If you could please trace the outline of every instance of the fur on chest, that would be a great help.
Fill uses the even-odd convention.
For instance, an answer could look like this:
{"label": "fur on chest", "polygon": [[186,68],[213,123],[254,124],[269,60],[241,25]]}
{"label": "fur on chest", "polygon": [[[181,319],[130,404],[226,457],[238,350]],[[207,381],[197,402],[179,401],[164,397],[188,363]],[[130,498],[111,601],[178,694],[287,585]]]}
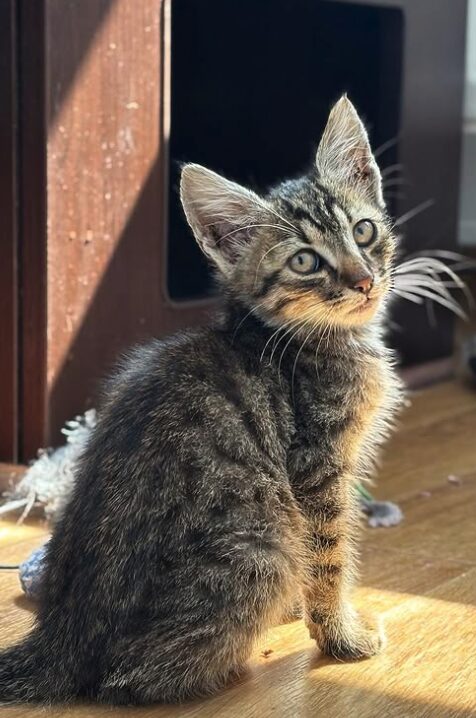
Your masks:
{"label": "fur on chest", "polygon": [[384,352],[362,353],[353,357],[343,355],[321,360],[315,363],[314,374],[307,372],[300,376],[295,405],[296,433],[294,446],[297,451],[313,454],[321,465],[341,467],[343,471],[355,471],[364,453],[368,454],[372,464],[378,447],[386,438],[396,411],[401,402],[401,388],[393,367],[391,356]]}

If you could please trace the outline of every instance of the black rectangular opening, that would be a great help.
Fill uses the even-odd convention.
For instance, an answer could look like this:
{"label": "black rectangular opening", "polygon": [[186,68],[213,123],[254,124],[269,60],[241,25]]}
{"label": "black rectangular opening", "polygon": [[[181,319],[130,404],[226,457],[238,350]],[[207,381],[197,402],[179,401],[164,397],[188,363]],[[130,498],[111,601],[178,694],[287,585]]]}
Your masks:
{"label": "black rectangular opening", "polygon": [[[329,1],[302,0],[172,0],[171,129],[169,152],[168,244],[167,275],[169,296],[175,300],[190,300],[206,296],[213,290],[209,270],[185,222],[178,195],[179,164],[186,161],[198,162],[258,191],[305,170],[311,162],[331,104],[344,92],[348,93],[369,127],[373,146],[377,147],[398,135],[403,38],[403,15],[400,9]],[[396,162],[397,145],[386,151],[383,166]]]}

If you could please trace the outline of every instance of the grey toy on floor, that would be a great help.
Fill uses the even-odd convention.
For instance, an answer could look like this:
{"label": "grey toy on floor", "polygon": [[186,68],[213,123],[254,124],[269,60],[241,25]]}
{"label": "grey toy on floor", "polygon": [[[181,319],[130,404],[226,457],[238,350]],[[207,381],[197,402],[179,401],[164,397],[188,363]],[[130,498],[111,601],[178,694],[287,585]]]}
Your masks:
{"label": "grey toy on floor", "polygon": [[[24,519],[34,506],[41,507],[48,521],[54,523],[59,517],[67,504],[73,488],[75,464],[90,434],[96,424],[96,411],[92,409],[66,423],[62,431],[66,438],[66,442],[62,447],[39,451],[37,459],[31,464],[22,480],[3,495],[9,501],[0,508],[0,514],[19,509],[24,509],[20,519]],[[394,526],[402,521],[403,515],[399,507],[394,503],[385,501],[376,501],[361,483],[358,488],[362,510],[367,515],[368,525],[373,528]]]}
{"label": "grey toy on floor", "polygon": [[398,505],[389,501],[377,501],[373,499],[369,500],[361,497],[360,501],[362,509],[368,518],[368,525],[373,528],[380,527],[389,527],[397,525],[403,520],[403,513]]}

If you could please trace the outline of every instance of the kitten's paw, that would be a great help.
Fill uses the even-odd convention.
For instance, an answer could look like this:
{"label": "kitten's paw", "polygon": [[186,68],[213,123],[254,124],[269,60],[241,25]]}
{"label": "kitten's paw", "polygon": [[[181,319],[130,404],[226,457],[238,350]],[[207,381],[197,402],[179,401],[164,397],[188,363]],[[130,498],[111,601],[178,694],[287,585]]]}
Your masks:
{"label": "kitten's paw", "polygon": [[328,636],[324,643],[323,650],[328,654],[342,661],[357,660],[368,658],[378,654],[384,649],[386,641],[384,632],[382,626],[376,621],[372,621],[359,617],[354,624],[343,629],[331,636]]}
{"label": "kitten's paw", "polygon": [[344,620],[331,621],[314,629],[312,625],[309,627],[311,635],[325,653],[339,660],[348,661],[364,659],[378,654],[384,649],[386,642],[385,635],[381,623],[377,620],[359,613],[354,613],[351,618]]}

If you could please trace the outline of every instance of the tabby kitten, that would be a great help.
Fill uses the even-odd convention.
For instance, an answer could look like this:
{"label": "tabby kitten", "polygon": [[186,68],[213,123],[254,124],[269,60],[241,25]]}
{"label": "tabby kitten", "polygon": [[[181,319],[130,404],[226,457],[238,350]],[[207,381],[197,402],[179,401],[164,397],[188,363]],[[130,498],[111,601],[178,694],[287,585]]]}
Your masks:
{"label": "tabby kitten", "polygon": [[100,419],[79,466],[75,493],[49,544],[44,586],[36,626],[24,641],[0,654],[0,699],[11,701],[63,701],[81,696],[113,704],[180,700],[214,691],[242,670],[257,637],[299,599],[310,633],[323,651],[342,660],[373,656],[383,647],[383,633],[376,623],[353,608],[349,596],[355,570],[356,482],[368,473],[400,399],[400,386],[381,336],[396,244],[384,206],[380,176],[363,126],[351,102],[345,96],[333,107],[310,174],[282,184],[264,198],[197,165],[183,168],[181,194],[186,216],[201,248],[218,269],[226,308],[213,326],[190,331],[134,350],[107,388]]}

